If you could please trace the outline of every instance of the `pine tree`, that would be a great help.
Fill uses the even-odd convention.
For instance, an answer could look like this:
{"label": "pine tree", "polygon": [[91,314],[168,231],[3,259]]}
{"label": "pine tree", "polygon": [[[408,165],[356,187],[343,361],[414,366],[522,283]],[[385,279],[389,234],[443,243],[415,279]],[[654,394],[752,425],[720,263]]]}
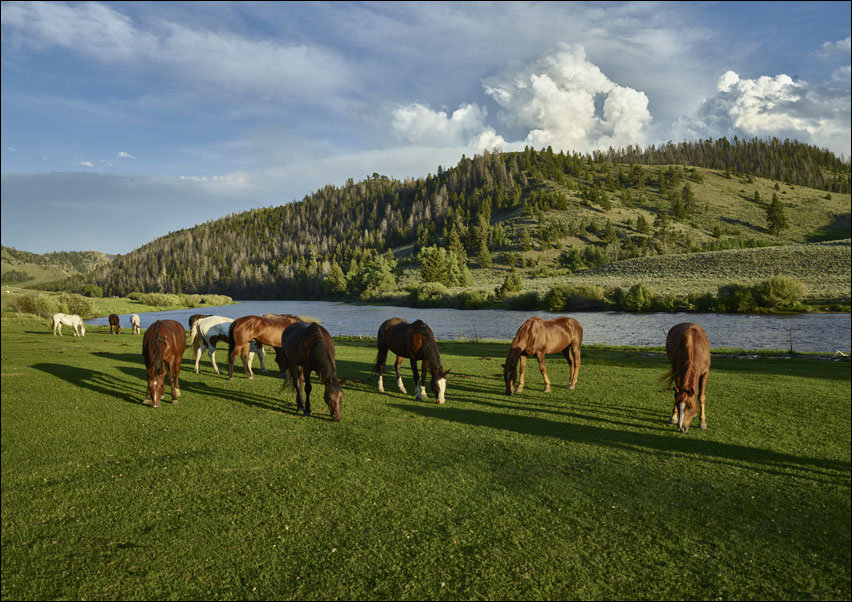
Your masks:
{"label": "pine tree", "polygon": [[766,211],[767,213],[767,223],[769,231],[775,235],[780,235],[782,231],[788,228],[789,226],[783,205],[775,193],[773,193],[773,199]]}

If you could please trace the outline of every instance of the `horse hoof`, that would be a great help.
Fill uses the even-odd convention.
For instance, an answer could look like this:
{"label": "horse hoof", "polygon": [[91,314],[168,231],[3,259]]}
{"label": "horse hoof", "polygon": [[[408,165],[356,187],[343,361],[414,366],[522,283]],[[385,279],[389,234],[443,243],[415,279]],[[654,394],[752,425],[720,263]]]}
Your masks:
{"label": "horse hoof", "polygon": [[669,424],[677,424],[677,420],[675,418],[671,418],[669,421]]}
{"label": "horse hoof", "polygon": [[303,416],[307,417],[311,417],[312,415],[313,414],[309,411],[305,411],[303,414]]}
{"label": "horse hoof", "polygon": [[445,400],[441,399],[442,400],[437,400],[437,403],[440,404],[444,404],[445,402]]}
{"label": "horse hoof", "polygon": [[153,403],[151,399],[147,398],[142,401],[143,406],[144,405],[152,405]]}
{"label": "horse hoof", "polygon": [[707,429],[707,427],[706,422],[701,422],[699,428],[703,430]]}
{"label": "horse hoof", "polygon": [[385,392],[383,388],[380,387],[378,390],[378,392],[383,393]]}
{"label": "horse hoof", "polygon": [[569,390],[573,390],[575,389],[575,385],[574,384],[570,384],[572,385],[569,385]]}

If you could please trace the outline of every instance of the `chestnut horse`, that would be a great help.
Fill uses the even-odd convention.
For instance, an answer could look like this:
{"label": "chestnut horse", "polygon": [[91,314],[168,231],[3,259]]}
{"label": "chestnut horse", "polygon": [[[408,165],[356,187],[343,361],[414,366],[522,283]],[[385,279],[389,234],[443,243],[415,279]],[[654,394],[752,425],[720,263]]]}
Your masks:
{"label": "chestnut horse", "polygon": [[236,357],[240,355],[249,378],[253,380],[253,374],[248,356],[250,346],[253,340],[259,345],[267,345],[278,348],[281,344],[281,337],[285,328],[291,324],[300,321],[298,317],[290,315],[282,315],[276,318],[269,318],[253,315],[249,315],[237,319],[232,322],[228,330],[229,344],[229,379],[233,379],[233,368]]}
{"label": "chestnut horse", "polygon": [[133,334],[141,334],[141,323],[140,316],[136,314],[132,314],[130,317],[130,321]]}
{"label": "chestnut horse", "polygon": [[706,429],[705,403],[706,399],[706,386],[711,360],[710,344],[705,331],[699,324],[686,322],[677,324],[669,330],[666,340],[666,351],[672,369],[662,377],[674,386],[675,398],[670,423],[677,424],[679,432],[686,433],[697,411],[697,401],[700,402],[700,429]]}
{"label": "chestnut horse", "polygon": [[[195,371],[197,375],[200,371],[200,360],[204,351],[208,351],[215,373],[221,374],[215,359],[216,346],[218,342],[228,342],[230,326],[234,319],[222,316],[206,316],[193,321],[190,333],[190,344],[195,354]],[[255,352],[259,352],[260,365],[263,372],[267,371],[264,364],[264,355],[263,346],[251,341],[248,357],[248,364],[252,366]]]}
{"label": "chestnut horse", "polygon": [[[323,381],[325,386],[324,399],[328,406],[332,421],[339,421],[341,417],[340,406],[343,394],[337,375],[335,359],[335,349],[333,341],[327,330],[318,324],[298,321],[286,327],[282,334],[280,346],[275,348],[277,362],[281,372],[282,378],[286,378],[284,373],[289,371],[290,381],[296,390],[297,402],[297,410],[302,412],[304,416],[311,416],[310,395],[312,389],[310,374],[313,370]],[[302,402],[301,390],[303,383],[305,392],[304,406]]]}
{"label": "chestnut horse", "polygon": [[119,316],[116,314],[110,314],[108,318],[109,325],[110,329],[110,334],[114,333],[113,332],[113,327],[115,330],[115,334],[120,334],[120,325]]}
{"label": "chestnut horse", "polygon": [[[544,392],[550,392],[550,385],[545,362],[545,355],[561,352],[570,365],[570,376],[569,389],[575,389],[581,362],[581,351],[583,328],[574,318],[564,317],[548,320],[537,317],[531,317],[524,322],[515,335],[506,358],[506,363],[502,364],[504,381],[506,386],[505,393],[511,396],[515,391],[522,392],[524,385],[524,379],[527,356],[533,355],[538,359],[540,370],[545,382]],[[517,375],[517,366],[520,359],[520,373]],[[517,387],[514,386],[517,377]]]}
{"label": "chestnut horse", "polygon": [[[384,392],[382,375],[388,351],[392,351],[397,355],[395,365],[398,388],[403,394],[407,394],[400,372],[400,366],[404,358],[409,358],[415,381],[415,397],[417,401],[427,398],[425,387],[427,368],[431,370],[432,378],[432,389],[437,399],[437,403],[441,404],[445,402],[446,377],[451,370],[443,371],[440,356],[432,330],[422,321],[418,320],[411,324],[399,318],[391,318],[382,323],[378,330],[377,339],[378,352],[374,370],[378,373],[378,391]],[[422,360],[422,379],[418,373],[417,360]]]}
{"label": "chestnut horse", "polygon": [[168,368],[171,385],[172,397],[172,403],[177,403],[180,395],[179,382],[179,374],[183,355],[186,345],[186,334],[184,328],[179,322],[172,320],[162,320],[154,322],[147,330],[143,338],[143,357],[147,372],[147,390],[144,404],[151,403],[154,408],[159,407],[160,401],[164,394],[165,382],[165,372]]}

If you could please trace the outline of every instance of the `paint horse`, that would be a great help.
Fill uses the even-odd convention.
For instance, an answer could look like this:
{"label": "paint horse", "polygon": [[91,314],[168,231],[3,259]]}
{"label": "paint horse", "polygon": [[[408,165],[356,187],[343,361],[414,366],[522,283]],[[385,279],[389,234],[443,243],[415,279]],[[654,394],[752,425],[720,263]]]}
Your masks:
{"label": "paint horse", "polygon": [[65,325],[74,329],[74,336],[85,336],[85,327],[82,319],[79,315],[73,314],[55,313],[51,320],[50,326],[53,331],[54,337],[57,333],[62,337],[61,326]]}
{"label": "paint horse", "polygon": [[169,373],[172,396],[172,403],[177,403],[180,395],[179,378],[181,363],[186,344],[186,334],[184,328],[179,322],[172,320],[160,320],[155,322],[147,329],[143,339],[143,358],[147,372],[147,387],[146,396],[143,404],[150,404],[155,408],[159,407],[161,399],[164,394],[166,369]]}
{"label": "paint horse", "polygon": [[[446,377],[451,370],[444,371],[433,332],[423,321],[418,320],[411,324],[399,318],[391,318],[382,323],[378,330],[377,339],[378,352],[374,370],[378,373],[378,391],[384,392],[382,375],[388,351],[393,351],[396,355],[395,367],[398,387],[403,394],[407,394],[400,372],[400,366],[404,358],[409,358],[415,381],[415,400],[420,401],[427,398],[425,387],[427,370],[432,372],[432,389],[440,405],[445,402]],[[417,361],[422,361],[422,379],[418,371]]]}
{"label": "paint horse", "polygon": [[[527,356],[535,356],[539,363],[540,370],[545,382],[544,392],[550,392],[550,383],[545,362],[545,355],[561,352],[568,362],[570,367],[569,389],[575,389],[581,362],[581,350],[583,330],[580,324],[572,318],[564,317],[548,320],[537,317],[531,317],[524,322],[517,332],[512,342],[505,362],[502,366],[505,385],[505,393],[509,395],[523,390]],[[516,370],[520,359],[520,373]]]}
{"label": "paint horse", "polygon": [[[297,402],[297,410],[302,412],[304,416],[311,416],[310,395],[312,388],[310,375],[313,370],[325,384],[324,400],[328,406],[332,421],[339,421],[341,417],[341,404],[343,392],[338,379],[335,360],[335,349],[333,341],[327,330],[318,324],[298,321],[287,326],[283,332],[280,347],[275,348],[277,362],[281,372],[282,378],[286,378],[285,372],[289,372],[289,380],[296,390]],[[304,404],[302,402],[301,390],[303,385],[305,393]]]}
{"label": "paint horse", "polygon": [[705,330],[698,324],[686,322],[677,324],[669,330],[666,340],[666,351],[672,369],[662,377],[674,386],[675,398],[670,423],[677,424],[679,432],[686,433],[697,411],[697,406],[700,402],[700,429],[706,429],[706,418],[705,409],[707,380],[711,361],[710,345]]}
{"label": "paint horse", "polygon": [[141,321],[139,315],[133,313],[130,317],[130,321],[133,334],[141,334]]}
{"label": "paint horse", "polygon": [[212,315],[206,314],[194,314],[190,316],[188,320],[189,328],[191,330],[195,322],[201,318],[212,317]]}
{"label": "paint horse", "polygon": [[235,360],[238,355],[242,357],[243,364],[250,380],[254,377],[248,357],[251,342],[255,341],[258,345],[267,345],[278,348],[281,344],[281,337],[285,328],[291,324],[300,321],[297,316],[283,315],[276,318],[269,318],[253,315],[249,315],[234,320],[230,325],[228,334],[229,342],[229,379],[233,379],[233,369]]}
{"label": "paint horse", "polygon": [[[195,353],[195,370],[196,374],[200,373],[200,360],[205,350],[210,357],[213,367],[217,374],[221,374],[215,359],[216,344],[221,341],[228,343],[230,325],[235,320],[222,316],[207,316],[193,321],[190,333],[190,343]],[[255,352],[259,355],[262,372],[267,372],[264,363],[264,357],[263,346],[251,341],[247,364],[252,365]]]}
{"label": "paint horse", "polygon": [[113,329],[115,329],[115,334],[120,334],[120,325],[119,316],[116,314],[110,314],[108,318],[110,333],[111,334],[113,333]]}

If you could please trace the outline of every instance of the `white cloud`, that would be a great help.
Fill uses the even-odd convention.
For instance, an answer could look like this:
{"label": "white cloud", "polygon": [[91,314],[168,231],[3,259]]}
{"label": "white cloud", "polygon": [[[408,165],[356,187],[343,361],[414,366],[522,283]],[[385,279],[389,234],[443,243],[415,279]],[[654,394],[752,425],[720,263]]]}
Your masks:
{"label": "white cloud", "polygon": [[674,136],[678,139],[690,139],[739,135],[744,136],[792,138],[829,149],[838,154],[850,155],[850,90],[811,85],[804,81],[795,81],[785,73],[775,77],[763,76],[753,79],[742,79],[730,70],[719,79],[716,95],[705,100],[692,115],[681,117],[674,125]]}
{"label": "white cloud", "polygon": [[833,80],[839,82],[844,82],[848,84],[850,80],[852,75],[852,66],[848,65],[839,68],[833,72],[832,77]]}
{"label": "white cloud", "polygon": [[559,44],[555,49],[544,54],[531,64],[507,71],[486,81],[483,89],[502,107],[501,120],[507,126],[528,132],[524,141],[536,148],[551,145],[556,149],[574,150],[584,152],[609,146],[623,146],[643,143],[651,115],[648,109],[648,98],[643,92],[613,83],[598,67],[587,60],[584,48],[577,44]]}
{"label": "white cloud", "polygon": [[131,154],[127,153],[123,151],[119,151],[116,156],[119,158],[126,158],[135,159],[135,156]]}
{"label": "white cloud", "polygon": [[84,161],[80,162],[81,167],[82,166],[89,167],[94,167],[93,163],[89,161]]}
{"label": "white cloud", "polygon": [[450,115],[443,111],[435,111],[419,103],[414,103],[398,107],[394,110],[391,125],[399,137],[412,144],[430,147],[465,146],[476,142],[484,133],[484,126],[487,110],[474,104],[463,104]]}
{"label": "white cloud", "polygon": [[825,42],[819,50],[815,54],[824,58],[839,54],[847,56],[850,54],[850,50],[852,50],[852,38],[848,37],[843,40],[832,42]]}

